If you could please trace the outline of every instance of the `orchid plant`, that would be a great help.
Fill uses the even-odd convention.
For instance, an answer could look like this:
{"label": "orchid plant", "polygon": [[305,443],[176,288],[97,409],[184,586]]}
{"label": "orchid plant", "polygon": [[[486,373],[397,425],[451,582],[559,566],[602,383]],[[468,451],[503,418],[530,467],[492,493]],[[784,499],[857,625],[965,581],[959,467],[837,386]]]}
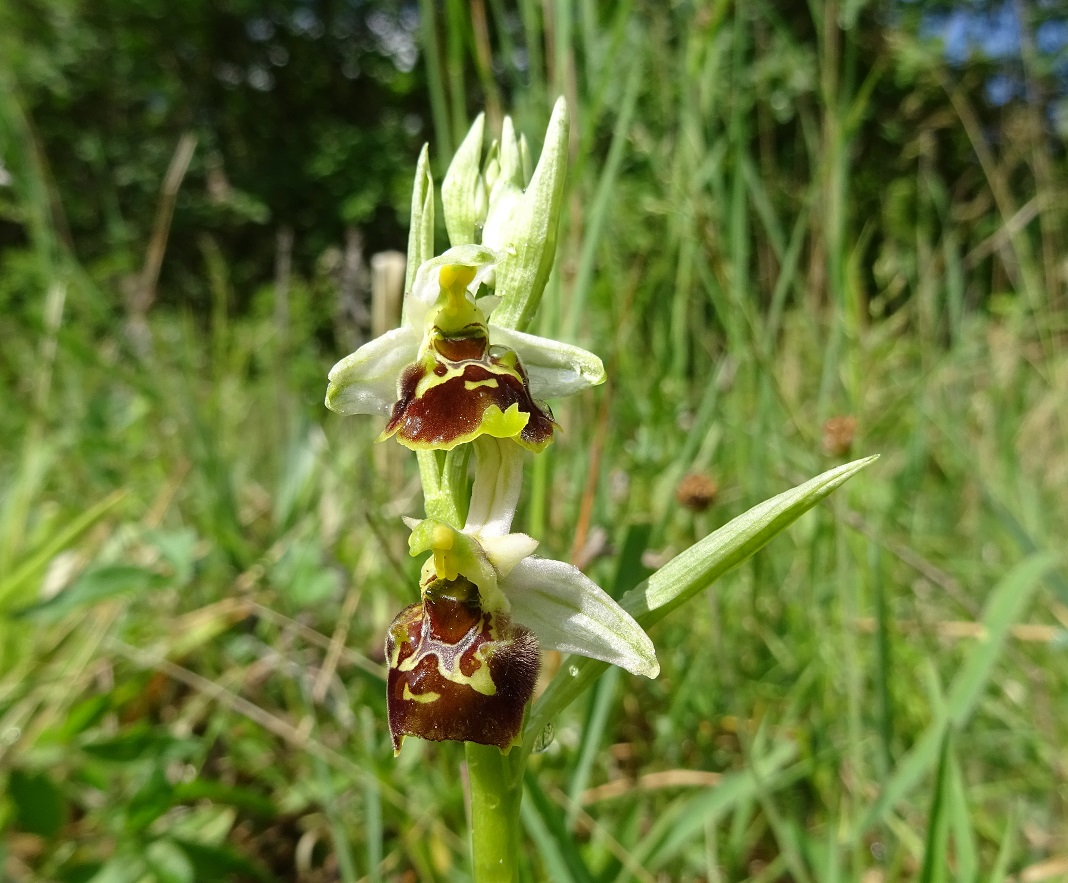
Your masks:
{"label": "orchid plant", "polygon": [[[617,602],[571,564],[534,555],[538,540],[512,530],[526,461],[548,448],[558,427],[546,400],[579,393],[606,380],[601,359],[580,347],[523,332],[536,310],[553,263],[566,171],[569,120],[563,98],[553,110],[538,163],[532,170],[529,147],[508,120],[484,156],[484,117],[478,117],[452,160],[440,190],[451,248],[436,256],[434,248],[435,191],[425,146],[416,170],[402,325],[371,341],[336,364],[330,373],[325,405],[338,414],[375,414],[386,421],[379,441],[393,438],[418,454],[427,517],[406,519],[411,556],[424,557],[417,601],[397,615],[386,637],[388,723],[396,753],[406,737],[465,742],[471,795],[473,868],[476,881],[514,881],[519,873],[518,815],[524,765],[544,727],[611,664],[652,679],[660,673],[654,647],[644,629],[759,549],[763,544],[874,458],[848,463],[753,508],[679,556]],[[538,700],[532,704],[542,648],[574,654],[581,659],[562,668]]]}

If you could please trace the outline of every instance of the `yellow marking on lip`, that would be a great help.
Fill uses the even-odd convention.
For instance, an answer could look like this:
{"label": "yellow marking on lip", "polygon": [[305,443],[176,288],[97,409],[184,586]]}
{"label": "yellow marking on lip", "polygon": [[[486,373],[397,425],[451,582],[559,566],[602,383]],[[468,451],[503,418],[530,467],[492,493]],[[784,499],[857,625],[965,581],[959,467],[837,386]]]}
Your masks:
{"label": "yellow marking on lip", "polygon": [[403,686],[402,698],[408,700],[423,704],[429,704],[434,702],[441,698],[441,694],[433,691],[429,691],[425,693],[417,694],[412,693],[407,682]]}
{"label": "yellow marking on lip", "polygon": [[494,388],[498,388],[499,384],[497,380],[493,378],[489,378],[479,381],[465,381],[465,390],[471,391],[481,387]]}

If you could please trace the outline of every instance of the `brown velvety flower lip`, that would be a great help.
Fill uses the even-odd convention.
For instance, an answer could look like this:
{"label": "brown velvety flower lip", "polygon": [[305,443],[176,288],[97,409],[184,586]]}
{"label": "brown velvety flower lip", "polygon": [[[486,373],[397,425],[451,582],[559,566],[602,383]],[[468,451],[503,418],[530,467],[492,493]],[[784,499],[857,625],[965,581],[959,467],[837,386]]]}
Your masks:
{"label": "brown velvety flower lip", "polygon": [[400,382],[400,397],[382,437],[395,435],[402,444],[414,449],[448,449],[471,440],[483,431],[496,435],[492,428],[483,426],[484,417],[493,405],[502,413],[514,406],[529,418],[515,440],[533,451],[541,450],[552,441],[555,424],[548,408],[537,403],[530,395],[525,376],[521,371],[499,366],[491,358],[485,361],[472,361],[454,366],[436,365],[433,373],[444,377],[419,393],[420,384],[428,375],[424,364],[417,362],[405,369]]}
{"label": "brown velvety flower lip", "polygon": [[389,723],[395,751],[399,751],[403,737],[410,735],[433,741],[456,740],[496,746],[505,751],[518,739],[525,707],[532,694],[540,664],[537,640],[529,630],[511,623],[506,614],[482,612],[477,600],[461,600],[468,592],[451,590],[472,585],[462,577],[455,581],[438,580],[437,590],[428,590],[423,603],[407,607],[394,621],[387,636],[386,654],[389,665],[387,693]]}

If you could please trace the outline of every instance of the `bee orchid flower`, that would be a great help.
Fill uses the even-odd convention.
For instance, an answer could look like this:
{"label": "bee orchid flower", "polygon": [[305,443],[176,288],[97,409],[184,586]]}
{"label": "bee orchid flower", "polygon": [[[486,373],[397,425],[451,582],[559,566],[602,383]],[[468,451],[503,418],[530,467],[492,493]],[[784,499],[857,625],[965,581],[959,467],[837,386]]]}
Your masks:
{"label": "bee orchid flower", "polygon": [[610,662],[638,675],[656,677],[660,670],[652,643],[640,626],[606,593],[572,564],[532,556],[539,542],[525,534],[509,532],[522,480],[522,449],[511,442],[482,437],[476,444],[476,472],[468,521],[460,531],[436,519],[405,519],[412,531],[408,544],[413,557],[431,552],[421,571],[421,602],[407,608],[393,621],[387,639],[389,721],[396,751],[407,734],[433,740],[453,739],[496,745],[506,751],[517,739],[538,672],[539,646]]}
{"label": "bee orchid flower", "polygon": [[382,414],[390,418],[380,440],[392,436],[412,450],[448,450],[482,436],[511,439],[529,450],[540,451],[552,441],[555,424],[544,399],[575,393],[604,381],[604,368],[598,357],[577,347],[494,325],[491,320],[496,298],[478,294],[491,286],[497,254],[488,247],[470,244],[457,246],[421,265],[405,298],[403,325],[367,343],[332,367],[325,404],[339,414]]}

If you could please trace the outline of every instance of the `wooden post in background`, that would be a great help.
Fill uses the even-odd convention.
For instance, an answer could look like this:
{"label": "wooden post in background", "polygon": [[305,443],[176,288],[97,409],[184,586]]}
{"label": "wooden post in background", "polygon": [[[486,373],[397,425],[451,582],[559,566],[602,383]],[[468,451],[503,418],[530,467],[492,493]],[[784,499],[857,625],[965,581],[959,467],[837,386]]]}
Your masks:
{"label": "wooden post in background", "polygon": [[[398,251],[387,251],[374,254],[370,259],[371,277],[371,336],[375,338],[398,326],[400,322],[406,264],[405,254]],[[397,444],[392,442],[375,447],[375,467],[388,486],[399,487],[403,479],[401,452]]]}

